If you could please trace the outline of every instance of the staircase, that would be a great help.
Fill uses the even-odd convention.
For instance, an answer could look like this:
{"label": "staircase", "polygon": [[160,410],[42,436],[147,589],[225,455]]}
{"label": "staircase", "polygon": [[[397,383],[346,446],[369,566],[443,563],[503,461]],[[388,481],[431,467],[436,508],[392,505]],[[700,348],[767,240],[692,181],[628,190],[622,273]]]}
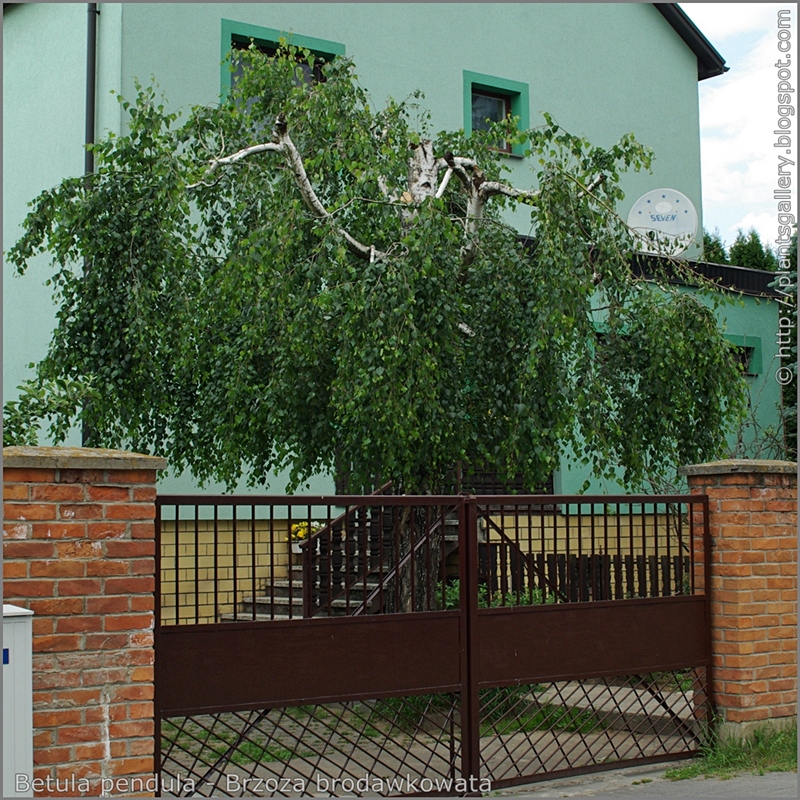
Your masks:
{"label": "staircase", "polygon": [[[266,582],[260,594],[242,597],[235,613],[220,614],[219,621],[272,621],[318,617],[331,617],[383,613],[386,597],[392,593],[398,566],[392,556],[384,557],[382,564],[378,553],[392,553],[394,534],[382,507],[377,507],[371,514],[351,515],[345,525],[340,518],[315,535],[307,544],[312,550],[303,554],[303,563],[292,563],[287,578],[277,578]],[[458,549],[458,518],[452,513],[444,517],[444,539],[441,556],[445,560]],[[438,519],[426,533],[415,539],[415,552],[423,551],[429,538],[440,524]],[[401,554],[400,569],[410,556]],[[311,576],[311,586],[306,585]]]}

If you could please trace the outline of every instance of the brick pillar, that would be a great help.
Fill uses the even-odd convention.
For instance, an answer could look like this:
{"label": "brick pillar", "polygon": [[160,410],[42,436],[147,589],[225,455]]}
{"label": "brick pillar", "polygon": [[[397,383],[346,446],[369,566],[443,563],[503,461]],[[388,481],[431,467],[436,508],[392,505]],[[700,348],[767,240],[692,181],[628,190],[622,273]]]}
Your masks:
{"label": "brick pillar", "polygon": [[40,796],[127,794],[125,780],[153,777],[154,767],[153,663],[154,583],[154,526],[156,470],[166,467],[165,459],[118,451],[76,448],[4,447],[4,600],[33,610],[33,656],[34,794]]}
{"label": "brick pillar", "polygon": [[[796,719],[797,687],[797,463],[774,461],[729,460],[682,468],[693,494],[708,494],[710,507],[712,652],[716,703],[722,737],[746,735],[753,727],[769,722],[784,724]],[[695,541],[695,558],[703,559],[702,543]]]}

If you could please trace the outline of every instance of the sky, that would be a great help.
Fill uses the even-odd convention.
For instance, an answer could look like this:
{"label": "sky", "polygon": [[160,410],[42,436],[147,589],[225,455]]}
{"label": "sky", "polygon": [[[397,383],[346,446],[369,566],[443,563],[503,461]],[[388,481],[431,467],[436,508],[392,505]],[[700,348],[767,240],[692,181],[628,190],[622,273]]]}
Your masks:
{"label": "sky", "polygon": [[[740,228],[746,231],[754,226],[764,243],[773,243],[778,234],[777,206],[772,193],[777,187],[778,151],[774,146],[776,138],[778,79],[775,63],[781,55],[777,49],[777,10],[790,9],[792,17],[791,83],[796,88],[799,84],[796,63],[797,9],[794,3],[680,3],[680,5],[724,59],[730,70],[724,75],[699,82],[704,227],[710,231],[717,229],[729,247]],[[797,123],[793,117],[793,139],[796,143]],[[791,95],[796,110],[797,93]],[[792,167],[796,187],[797,168]]]}

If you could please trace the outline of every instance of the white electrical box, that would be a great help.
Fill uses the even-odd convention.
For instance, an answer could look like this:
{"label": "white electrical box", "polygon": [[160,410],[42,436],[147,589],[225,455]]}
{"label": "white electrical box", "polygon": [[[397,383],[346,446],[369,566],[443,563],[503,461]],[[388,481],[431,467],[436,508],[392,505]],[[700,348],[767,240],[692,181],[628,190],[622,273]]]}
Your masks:
{"label": "white electrical box", "polygon": [[[9,604],[3,604],[3,639],[2,644],[3,668],[3,797],[33,797],[33,791],[29,788],[33,777],[32,690],[32,611]],[[18,784],[16,775],[25,776]]]}

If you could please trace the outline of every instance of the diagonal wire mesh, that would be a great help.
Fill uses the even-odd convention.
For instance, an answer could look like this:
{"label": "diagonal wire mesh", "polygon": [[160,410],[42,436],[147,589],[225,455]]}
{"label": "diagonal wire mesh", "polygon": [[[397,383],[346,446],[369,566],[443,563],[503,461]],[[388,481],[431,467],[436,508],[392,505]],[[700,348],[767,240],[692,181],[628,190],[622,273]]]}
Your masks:
{"label": "diagonal wire mesh", "polygon": [[480,694],[481,773],[492,780],[494,786],[527,778],[531,780],[569,770],[590,768],[633,759],[668,757],[698,752],[703,743],[709,714],[705,670],[694,669],[645,675],[634,675],[483,689]]}
{"label": "diagonal wire mesh", "polygon": [[459,696],[451,694],[433,694],[293,707],[177,717],[161,720],[161,784],[163,796],[303,796],[319,793],[329,796],[354,795],[403,795],[416,780],[454,780],[459,774],[461,743]]}

